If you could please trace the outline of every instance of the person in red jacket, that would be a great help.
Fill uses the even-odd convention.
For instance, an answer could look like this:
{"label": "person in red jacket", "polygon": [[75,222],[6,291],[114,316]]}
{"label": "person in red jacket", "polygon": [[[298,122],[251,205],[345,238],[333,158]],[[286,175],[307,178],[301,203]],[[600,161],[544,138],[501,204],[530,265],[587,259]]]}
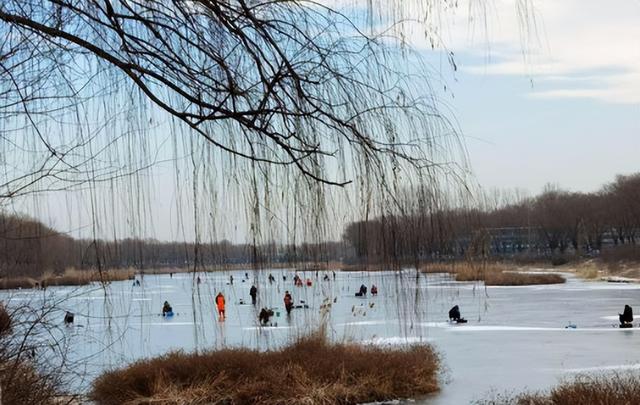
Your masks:
{"label": "person in red jacket", "polygon": [[285,308],[287,312],[288,315],[290,315],[291,310],[293,307],[293,300],[291,295],[288,290],[285,293],[284,300]]}
{"label": "person in red jacket", "polygon": [[376,284],[372,285],[371,290],[370,290],[372,295],[374,295],[374,296],[378,294],[378,289],[376,285],[374,285]]}

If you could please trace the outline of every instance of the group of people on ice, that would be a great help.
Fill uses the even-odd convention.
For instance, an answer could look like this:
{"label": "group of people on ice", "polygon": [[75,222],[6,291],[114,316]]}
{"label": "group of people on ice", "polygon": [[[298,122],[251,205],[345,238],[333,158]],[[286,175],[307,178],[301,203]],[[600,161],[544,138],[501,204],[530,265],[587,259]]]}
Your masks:
{"label": "group of people on ice", "polygon": [[[619,328],[629,328],[633,327],[633,311],[631,306],[625,305],[623,313],[619,314]],[[225,310],[226,302],[223,294],[220,292],[216,295],[215,300],[219,321],[225,321]],[[448,312],[449,321],[453,323],[462,324],[468,321],[461,316],[459,305],[455,305]],[[270,321],[274,314],[273,309],[264,307],[260,311],[258,317],[260,324],[264,326],[270,325]],[[294,302],[291,293],[287,290],[284,295],[283,300],[284,305],[287,315],[291,314],[292,309],[294,309]],[[162,316],[167,317],[173,316],[173,309],[169,303],[165,300],[162,310]],[[257,298],[258,288],[253,284],[250,288],[249,293],[253,305],[257,305]],[[359,289],[355,294],[358,297],[366,297],[367,292],[369,291],[366,285],[362,284]],[[302,279],[297,274],[293,276],[294,286],[302,286]],[[67,313],[65,316],[65,324],[69,324],[73,323],[73,314]],[[370,290],[371,295],[375,297],[378,293],[378,288],[374,283]],[[269,282],[272,283],[276,279],[269,273]],[[311,280],[307,278],[306,285],[311,286]],[[325,275],[326,281],[329,275]],[[286,280],[286,276],[283,276],[283,280]],[[230,275],[231,284],[233,279]],[[244,276],[248,277],[248,273]]]}
{"label": "group of people on ice", "polygon": [[[214,300],[216,305],[219,321],[225,321],[225,310],[226,302],[223,294],[219,291]],[[269,325],[271,319],[274,315],[273,309],[264,307],[260,311],[258,317],[260,323],[264,326]],[[294,309],[294,301],[291,293],[287,290],[284,295],[283,300],[284,305],[287,315],[291,314],[292,309]],[[299,287],[304,285],[311,286],[313,282],[308,278],[304,283],[301,277],[295,274],[293,278],[294,285]],[[257,302],[258,289],[254,283],[249,290],[249,294],[251,298],[252,305],[256,306]],[[169,303],[165,300],[162,310],[162,316],[173,316],[173,311]],[[364,283],[356,294],[356,296],[366,296],[368,290]],[[378,287],[373,283],[370,292],[372,296],[378,295]],[[273,283],[275,279],[272,274],[269,274],[268,282]],[[330,280],[329,275],[325,273],[324,280],[326,281]],[[229,276],[229,284],[233,284],[233,276]],[[334,281],[336,277],[335,272],[332,272]],[[283,274],[283,280],[286,281],[286,276]],[[309,308],[306,305],[297,307]],[[199,276],[198,278],[198,284],[200,284]],[[245,278],[249,275],[245,273]]]}
{"label": "group of people on ice", "polygon": [[[360,287],[359,291],[355,293],[355,296],[360,297],[366,297],[367,293],[368,290],[366,285],[362,284]],[[374,283],[371,287],[371,288],[370,292],[372,296],[376,296],[378,293],[378,289],[377,287]]]}

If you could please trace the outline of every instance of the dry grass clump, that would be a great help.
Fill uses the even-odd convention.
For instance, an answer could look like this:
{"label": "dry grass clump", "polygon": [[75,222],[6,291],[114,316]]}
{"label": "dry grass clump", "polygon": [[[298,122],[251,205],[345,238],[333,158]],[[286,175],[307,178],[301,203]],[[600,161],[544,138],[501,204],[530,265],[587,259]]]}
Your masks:
{"label": "dry grass clump", "polygon": [[630,373],[626,374],[615,373],[603,375],[580,375],[573,380],[561,384],[548,392],[525,393],[514,397],[505,396],[485,401],[481,403],[500,405],[504,404],[525,405],[582,405],[586,404],[595,405],[623,405],[640,404],[640,380],[637,374]]}
{"label": "dry grass clump", "polygon": [[397,268],[393,268],[394,266],[390,264],[388,265],[376,263],[374,264],[346,264],[341,266],[339,270],[346,272],[371,272],[391,270],[398,270]]}
{"label": "dry grass clump", "polygon": [[28,277],[12,277],[8,278],[4,278],[0,279],[0,289],[13,289],[28,288],[32,288],[35,286],[36,280]]}
{"label": "dry grass clump", "polygon": [[498,263],[453,262],[451,263],[433,263],[424,266],[421,270],[426,273],[447,273],[455,275],[455,280],[463,282],[474,281],[482,281],[489,286],[514,286],[564,283],[566,279],[560,275],[551,273],[526,273],[510,270],[508,266]]}
{"label": "dry grass clump", "polygon": [[586,262],[580,263],[574,266],[573,268],[575,272],[580,278],[592,280],[598,278],[601,272],[598,266],[595,262],[590,260]]}
{"label": "dry grass clump", "polygon": [[41,281],[41,285],[52,286],[68,286],[85,285],[94,282],[103,282],[120,281],[130,279],[135,276],[135,271],[132,269],[119,269],[96,271],[98,270],[84,270],[68,269],[61,275],[55,275],[47,274]]}
{"label": "dry grass clump", "polygon": [[92,280],[93,276],[92,271],[87,270],[85,271],[73,269],[67,269],[62,275],[55,275],[47,272],[40,281],[40,286],[76,286],[89,284]]}
{"label": "dry grass clump", "polygon": [[0,289],[36,288],[36,284],[41,287],[56,286],[75,286],[86,285],[95,282],[108,282],[132,279],[137,272],[133,269],[116,269],[99,271],[95,270],[79,270],[71,268],[66,270],[63,274],[54,274],[50,272],[45,273],[39,280],[27,277],[13,277],[0,279]]}
{"label": "dry grass clump", "polygon": [[556,284],[561,284],[566,282],[565,278],[558,274],[548,273],[529,273],[507,272],[501,272],[499,273],[488,273],[484,278],[485,285],[492,286],[514,286],[533,285]]}
{"label": "dry grass clump", "polygon": [[261,352],[244,349],[227,349],[197,354],[175,352],[153,359],[140,361],[120,370],[107,372],[94,381],[91,396],[96,403],[102,405],[155,403],[169,404],[203,404],[207,403],[246,404],[349,404],[422,396],[438,390],[437,372],[439,363],[437,356],[429,346],[419,345],[402,348],[385,348],[352,344],[330,344],[321,333],[299,340],[290,346],[277,351]]}
{"label": "dry grass clump", "polygon": [[95,282],[106,282],[119,281],[131,279],[135,276],[135,270],[131,269],[122,269],[104,270],[100,271],[96,270],[87,270],[67,269],[63,274],[59,275],[47,274],[41,279],[40,284],[42,286],[75,286],[86,285]]}

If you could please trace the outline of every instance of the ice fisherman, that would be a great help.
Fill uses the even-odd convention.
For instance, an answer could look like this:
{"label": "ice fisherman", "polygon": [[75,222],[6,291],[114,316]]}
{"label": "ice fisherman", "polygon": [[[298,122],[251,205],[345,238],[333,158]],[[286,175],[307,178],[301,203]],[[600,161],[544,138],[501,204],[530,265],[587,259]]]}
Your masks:
{"label": "ice fisherman", "polygon": [[629,305],[625,305],[624,310],[622,314],[619,314],[619,318],[621,326],[628,325],[630,325],[633,321],[633,313],[632,309]]}

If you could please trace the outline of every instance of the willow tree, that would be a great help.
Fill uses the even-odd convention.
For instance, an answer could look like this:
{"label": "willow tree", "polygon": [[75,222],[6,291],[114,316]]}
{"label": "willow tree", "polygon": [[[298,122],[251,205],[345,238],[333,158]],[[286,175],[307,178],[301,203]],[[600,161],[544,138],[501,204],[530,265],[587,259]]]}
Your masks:
{"label": "willow tree", "polygon": [[[175,185],[182,188],[183,199],[177,199],[177,212],[193,212],[196,267],[199,242],[215,238],[216,225],[204,228],[203,222],[216,222],[215,204],[238,200],[246,211],[248,237],[256,247],[260,241],[275,239],[266,229],[281,223],[292,241],[320,241],[332,233],[341,234],[339,218],[345,202],[363,219],[434,211],[449,174],[456,174],[464,153],[453,125],[441,115],[430,87],[432,74],[403,41],[405,21],[416,21],[431,43],[438,43],[439,14],[458,5],[456,0],[333,1],[279,0],[2,0],[0,10],[0,206],[12,203],[21,196],[59,190],[87,190],[93,239],[105,236],[97,218],[115,221],[117,214],[111,207],[121,203],[133,231],[145,226],[142,218],[152,203],[137,195],[149,185],[142,172],[164,158],[175,162]],[[232,188],[234,192],[219,198],[218,182]],[[414,303],[401,303],[419,314],[417,294]],[[99,197],[96,191],[105,185],[107,193]],[[167,141],[159,140],[161,132],[168,132]],[[339,198],[333,190],[346,190]]]}
{"label": "willow tree", "polygon": [[[431,73],[403,43],[404,22],[416,19],[431,42],[437,41],[439,14],[457,4],[446,0],[377,2],[249,1],[43,0],[5,1],[0,6],[0,111],[4,172],[0,181],[0,198],[4,201],[26,193],[83,187],[125,178],[153,164],[147,143],[156,135],[148,128],[158,121],[171,122],[174,143],[186,145],[173,155],[189,154],[191,166],[181,168],[180,173],[191,172],[193,201],[204,191],[203,180],[208,174],[208,161],[222,159],[230,164],[220,182],[233,180],[239,190],[251,196],[246,203],[252,234],[258,233],[265,216],[274,212],[293,211],[288,229],[301,227],[296,218],[312,217],[305,232],[288,231],[300,238],[326,234],[327,186],[348,187],[349,200],[358,207],[359,215],[367,218],[374,212],[392,215],[407,209],[395,198],[402,186],[427,191],[430,201],[443,175],[458,171],[452,164],[464,158],[453,127],[439,112],[430,88]],[[282,210],[263,206],[281,191],[293,202],[281,202]],[[203,231],[196,230],[196,243]],[[125,151],[117,145],[126,142]]]}

